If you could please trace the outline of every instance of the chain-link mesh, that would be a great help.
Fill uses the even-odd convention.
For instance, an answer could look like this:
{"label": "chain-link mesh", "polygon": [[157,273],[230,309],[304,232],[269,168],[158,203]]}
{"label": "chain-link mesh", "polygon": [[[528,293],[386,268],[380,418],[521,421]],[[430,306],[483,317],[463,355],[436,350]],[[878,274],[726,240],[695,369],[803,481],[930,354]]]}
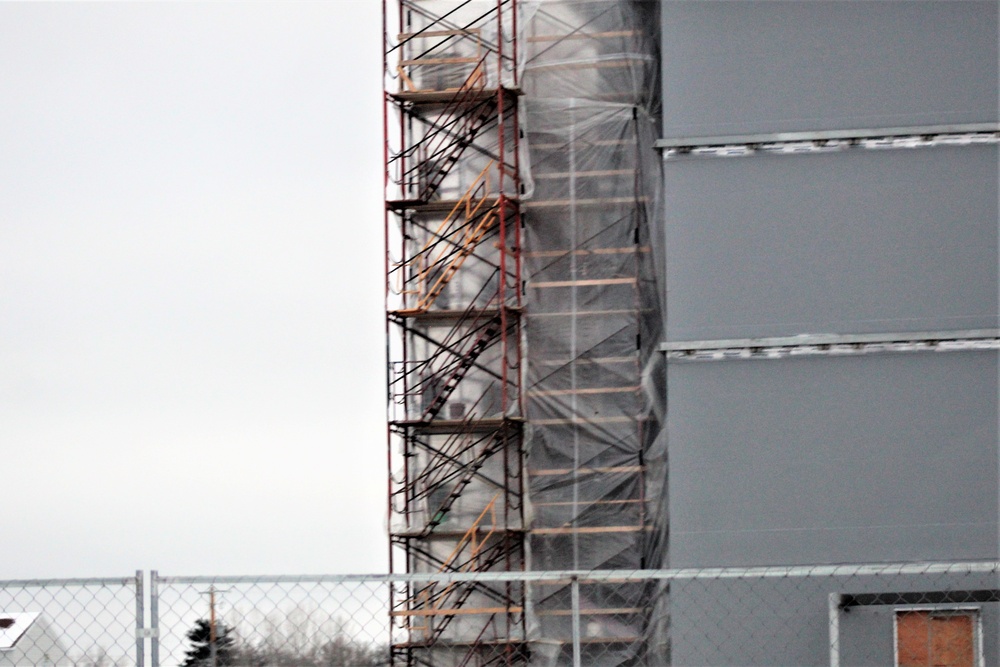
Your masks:
{"label": "chain-link mesh", "polygon": [[388,584],[385,579],[372,577],[159,577],[154,571],[152,582],[152,598],[155,602],[158,634],[154,664],[192,667],[261,666],[313,667],[330,666],[373,667],[389,663]]}
{"label": "chain-link mesh", "polygon": [[654,623],[651,646],[652,664],[739,666],[778,665],[969,665],[998,664],[998,571],[996,563],[824,567],[699,571],[663,580]]}
{"label": "chain-link mesh", "polygon": [[[538,667],[705,666],[714,667],[892,665],[982,666],[1000,664],[1000,563],[957,563],[671,570],[285,577],[150,577],[149,599],[143,603],[142,579],[0,581],[0,666],[142,667],[145,652],[154,667],[324,667],[533,665]],[[509,586],[524,587],[525,607],[511,607],[492,601]],[[440,596],[440,592],[467,589],[470,596]],[[454,604],[433,604],[436,599],[465,601]]]}
{"label": "chain-link mesh", "polygon": [[17,666],[40,665],[86,667],[122,667],[142,664],[141,639],[137,639],[137,628],[141,627],[142,575],[138,573],[135,577],[115,579],[67,579],[0,581],[0,666]]}

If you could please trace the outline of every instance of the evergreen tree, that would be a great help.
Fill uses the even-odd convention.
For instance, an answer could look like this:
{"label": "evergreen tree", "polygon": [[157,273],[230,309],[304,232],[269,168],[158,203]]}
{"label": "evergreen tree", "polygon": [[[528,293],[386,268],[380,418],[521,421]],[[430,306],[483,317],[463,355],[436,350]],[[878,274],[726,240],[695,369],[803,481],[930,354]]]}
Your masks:
{"label": "evergreen tree", "polygon": [[213,666],[211,656],[211,627],[209,621],[200,618],[186,636],[192,646],[185,654],[185,660],[180,667],[225,667],[235,664],[234,638],[230,634],[230,629],[222,622],[216,621],[215,635],[216,659]]}

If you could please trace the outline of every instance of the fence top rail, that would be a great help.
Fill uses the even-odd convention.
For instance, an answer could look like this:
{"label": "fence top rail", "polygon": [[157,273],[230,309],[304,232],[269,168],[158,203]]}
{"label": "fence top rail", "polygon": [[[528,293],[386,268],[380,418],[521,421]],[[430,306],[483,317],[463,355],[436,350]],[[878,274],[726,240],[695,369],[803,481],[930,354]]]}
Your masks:
{"label": "fence top rail", "polygon": [[578,570],[447,573],[325,575],[193,576],[161,576],[153,572],[153,582],[166,585],[311,583],[316,584],[381,583],[385,584],[447,582],[528,582],[541,584],[595,583],[637,582],[654,580],[725,579],[746,579],[800,577],[888,576],[901,575],[1000,573],[1000,561],[977,561],[973,562],[939,562],[781,566],[617,570]]}
{"label": "fence top rail", "polygon": [[103,587],[118,586],[137,586],[141,584],[141,574],[127,577],[95,578],[58,578],[36,579],[22,579],[0,580],[0,588],[57,587],[88,587],[99,586]]}

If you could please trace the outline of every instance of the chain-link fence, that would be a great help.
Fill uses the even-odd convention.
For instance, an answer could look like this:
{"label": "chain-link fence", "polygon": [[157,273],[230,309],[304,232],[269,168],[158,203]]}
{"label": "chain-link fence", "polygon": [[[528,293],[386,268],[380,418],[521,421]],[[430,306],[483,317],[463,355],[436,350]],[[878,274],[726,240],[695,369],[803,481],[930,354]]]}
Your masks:
{"label": "chain-link fence", "polygon": [[0,666],[144,667],[278,667],[477,666],[506,664],[579,667],[631,665],[768,666],[926,665],[979,667],[1000,664],[1000,562],[618,571],[336,576],[168,577],[152,572],[146,592],[142,574],[122,579],[0,581]]}
{"label": "chain-link fence", "polygon": [[661,629],[652,633],[653,664],[750,666],[767,665],[822,665],[979,666],[1000,663],[998,652],[998,566],[997,562],[954,564],[865,565],[682,571],[661,580],[665,594],[659,603]]}
{"label": "chain-link fence", "polygon": [[387,664],[390,644],[388,616],[388,578],[371,576],[183,577],[161,577],[153,571],[151,583],[151,613],[154,624],[153,665],[184,665],[204,667],[233,665],[291,667],[366,667]]}
{"label": "chain-link fence", "polygon": [[129,665],[143,666],[143,575],[138,571],[135,576],[124,578],[27,580],[0,581],[0,666],[52,665],[82,667],[125,667]]}

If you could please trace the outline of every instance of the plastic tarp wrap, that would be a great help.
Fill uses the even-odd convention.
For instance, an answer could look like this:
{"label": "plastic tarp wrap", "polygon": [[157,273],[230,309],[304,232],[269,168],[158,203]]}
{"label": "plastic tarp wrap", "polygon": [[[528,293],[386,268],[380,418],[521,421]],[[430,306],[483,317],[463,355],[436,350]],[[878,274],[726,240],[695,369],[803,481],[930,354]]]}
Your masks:
{"label": "plastic tarp wrap", "polygon": [[531,0],[520,3],[521,87],[528,98],[562,100],[577,99],[616,102],[628,107],[637,106],[651,113],[659,104],[657,90],[659,80],[657,19],[659,2],[654,0]]}
{"label": "plastic tarp wrap", "polygon": [[[653,483],[647,459],[658,442],[660,416],[652,408],[655,389],[642,380],[660,337],[661,319],[649,222],[655,209],[658,163],[653,145],[656,136],[657,64],[655,2],[555,1],[523,3],[520,42],[522,52],[521,109],[525,134],[522,165],[530,164],[524,201],[525,225],[522,259],[526,282],[524,325],[529,567],[534,570],[637,568],[660,565],[658,530],[666,518],[653,516],[662,501],[647,494],[650,488],[661,492],[665,476]],[[645,659],[653,592],[635,584],[580,585],[582,660],[587,665],[635,664]],[[531,586],[527,618],[533,665],[572,664],[570,586]]]}

